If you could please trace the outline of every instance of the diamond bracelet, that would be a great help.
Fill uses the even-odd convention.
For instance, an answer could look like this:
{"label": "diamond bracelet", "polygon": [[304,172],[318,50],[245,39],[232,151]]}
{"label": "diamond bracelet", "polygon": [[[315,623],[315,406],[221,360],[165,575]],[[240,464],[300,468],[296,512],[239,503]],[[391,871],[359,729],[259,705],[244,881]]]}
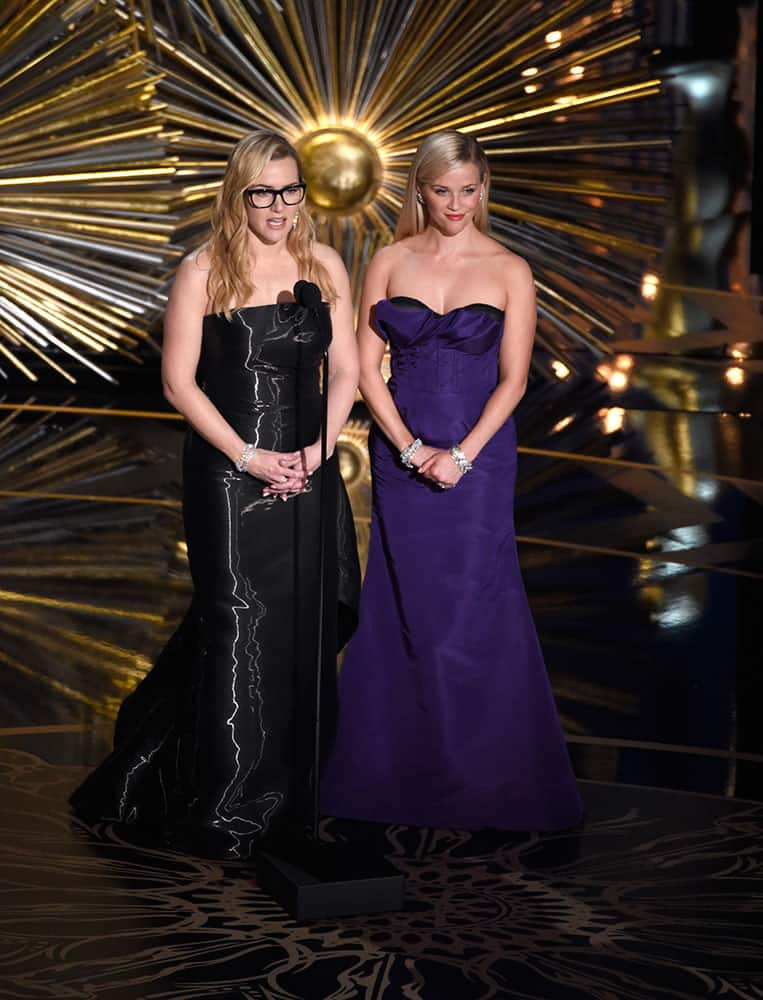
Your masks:
{"label": "diamond bracelet", "polygon": [[412,442],[400,451],[400,460],[403,466],[407,468],[414,468],[412,458],[416,451],[424,444],[420,438],[415,438]]}
{"label": "diamond bracelet", "polygon": [[449,450],[449,455],[457,466],[462,474],[466,474],[472,470],[473,466],[459,445],[453,445]]}
{"label": "diamond bracelet", "polygon": [[241,454],[240,458],[236,461],[235,466],[238,472],[246,472],[249,461],[255,456],[256,448],[253,443],[246,443]]}

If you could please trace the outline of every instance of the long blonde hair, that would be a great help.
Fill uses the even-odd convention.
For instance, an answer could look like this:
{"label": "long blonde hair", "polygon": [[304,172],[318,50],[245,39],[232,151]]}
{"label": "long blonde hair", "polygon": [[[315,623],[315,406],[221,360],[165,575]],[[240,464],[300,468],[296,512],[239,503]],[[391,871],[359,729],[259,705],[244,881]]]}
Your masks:
{"label": "long blonde hair", "polygon": [[438,177],[450,170],[468,163],[473,163],[478,167],[484,192],[474,217],[474,223],[481,232],[489,234],[490,228],[488,209],[490,181],[490,168],[485,154],[479,143],[472,137],[454,130],[444,130],[427,136],[416,151],[408,176],[405,194],[395,234],[395,240],[406,238],[422,231],[428,223],[426,207],[417,201],[417,185],[431,183]]}
{"label": "long blonde hair", "polygon": [[[251,278],[251,256],[248,225],[243,193],[259,176],[271,160],[291,158],[295,161],[300,179],[303,172],[297,151],[282,135],[265,130],[258,130],[247,135],[239,141],[232,151],[216,198],[211,220],[211,234],[206,246],[210,262],[207,291],[211,312],[223,312],[229,317],[231,308],[245,304],[256,288]],[[331,302],[336,299],[336,291],[327,269],[314,255],[314,226],[304,207],[300,206],[295,226],[287,236],[287,249],[298,264],[298,277],[318,283],[324,299]]]}

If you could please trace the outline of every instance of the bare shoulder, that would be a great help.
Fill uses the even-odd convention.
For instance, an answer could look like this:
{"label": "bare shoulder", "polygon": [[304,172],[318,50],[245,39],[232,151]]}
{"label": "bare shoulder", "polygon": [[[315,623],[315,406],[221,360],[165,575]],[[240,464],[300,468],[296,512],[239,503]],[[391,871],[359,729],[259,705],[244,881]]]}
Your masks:
{"label": "bare shoulder", "polygon": [[182,287],[185,292],[191,292],[206,296],[206,291],[211,265],[210,258],[205,245],[192,251],[183,258],[177,269],[173,285]]}
{"label": "bare shoulder", "polygon": [[341,255],[333,248],[325,244],[315,243],[312,248],[314,259],[325,268],[332,281],[338,299],[351,299],[348,274]]}
{"label": "bare shoulder", "polygon": [[211,259],[207,244],[203,244],[189,252],[183,259],[179,267],[189,272],[199,271],[208,274],[211,269]]}
{"label": "bare shoulder", "polygon": [[524,258],[492,240],[498,250],[496,255],[505,278],[509,284],[519,287],[533,283],[533,278],[530,266]]}
{"label": "bare shoulder", "polygon": [[182,260],[177,271],[178,275],[182,274],[185,280],[190,281],[197,281],[206,283],[211,267],[211,259],[205,244],[189,252]]}
{"label": "bare shoulder", "polygon": [[312,248],[314,256],[318,261],[329,269],[344,268],[344,264],[340,254],[333,248],[326,244],[315,242]]}
{"label": "bare shoulder", "polygon": [[386,246],[377,252],[373,260],[376,268],[376,273],[390,281],[413,264],[415,255],[420,252],[420,243],[419,234],[398,240]]}
{"label": "bare shoulder", "polygon": [[392,266],[410,253],[409,241],[406,237],[406,239],[390,243],[378,250],[374,256],[374,260],[387,267]]}
{"label": "bare shoulder", "polygon": [[395,250],[397,255],[397,260],[404,260],[417,253],[426,252],[423,242],[423,233],[417,233],[398,240],[385,249],[390,250]]}
{"label": "bare shoulder", "polygon": [[401,243],[396,242],[387,245],[378,250],[372,258],[367,269],[367,274],[373,279],[380,279],[387,278],[398,265],[401,258]]}

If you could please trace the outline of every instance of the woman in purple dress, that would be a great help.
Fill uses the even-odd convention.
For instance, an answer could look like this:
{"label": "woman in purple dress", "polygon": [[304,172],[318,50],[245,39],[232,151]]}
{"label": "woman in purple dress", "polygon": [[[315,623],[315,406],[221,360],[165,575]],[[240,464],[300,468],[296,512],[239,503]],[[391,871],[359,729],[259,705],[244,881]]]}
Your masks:
{"label": "woman in purple dress", "polygon": [[[536,318],[534,283],[527,263],[488,236],[489,166],[480,145],[471,137],[449,130],[428,136],[415,155],[394,243],[378,252],[369,267],[360,309],[361,387],[375,423],[369,442],[373,472],[373,512],[368,567],[361,599],[360,626],[346,653],[339,681],[340,713],[336,745],[322,777],[322,809],[326,814],[372,821],[436,827],[548,830],[569,827],[580,820],[582,808],[520,574],[513,523],[516,441],[512,414],[525,391]],[[391,347],[392,377],[386,385],[380,370],[387,341]]]}

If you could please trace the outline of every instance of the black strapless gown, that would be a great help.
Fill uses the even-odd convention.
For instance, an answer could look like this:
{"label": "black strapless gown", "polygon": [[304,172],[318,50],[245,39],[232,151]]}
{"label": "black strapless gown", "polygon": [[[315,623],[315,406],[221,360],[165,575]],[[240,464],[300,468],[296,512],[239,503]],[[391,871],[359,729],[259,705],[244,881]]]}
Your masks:
{"label": "black strapless gown", "polygon": [[[263,482],[236,470],[227,458],[192,430],[187,435],[184,457],[184,513],[189,560],[195,595],[190,610],[151,670],[121,707],[116,724],[114,750],[71,796],[74,811],[89,822],[101,820],[152,828],[173,846],[212,856],[245,859],[264,838],[299,832],[310,818],[314,737],[312,718],[318,634],[319,547],[319,502],[322,476],[326,475],[326,541],[322,744],[325,752],[332,739],[335,720],[336,653],[354,629],[360,577],[351,512],[335,455],[312,478],[310,491],[285,501],[262,496]],[[237,309],[229,322],[222,314],[205,317],[198,380],[207,395],[243,438],[265,449],[288,452],[317,440],[321,422],[320,363],[325,344],[306,311],[293,302]]]}

